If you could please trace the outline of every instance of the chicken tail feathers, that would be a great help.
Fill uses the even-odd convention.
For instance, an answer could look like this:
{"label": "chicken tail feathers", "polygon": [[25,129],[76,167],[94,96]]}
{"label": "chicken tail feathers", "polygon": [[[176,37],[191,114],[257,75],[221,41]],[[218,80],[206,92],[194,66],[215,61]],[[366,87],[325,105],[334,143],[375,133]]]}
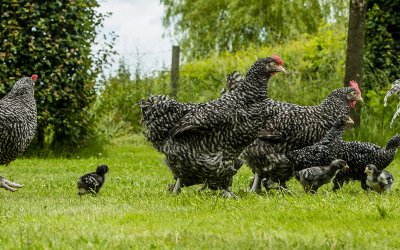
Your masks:
{"label": "chicken tail feathers", "polygon": [[396,135],[392,137],[388,142],[385,148],[387,149],[385,150],[392,150],[397,149],[400,145],[400,135]]}
{"label": "chicken tail feathers", "polygon": [[152,142],[165,141],[170,135],[170,131],[181,118],[193,108],[193,104],[187,103],[181,103],[166,96],[160,95],[156,96],[151,96],[146,99],[141,99],[138,103],[141,109],[142,122],[146,130],[145,135],[148,140]]}

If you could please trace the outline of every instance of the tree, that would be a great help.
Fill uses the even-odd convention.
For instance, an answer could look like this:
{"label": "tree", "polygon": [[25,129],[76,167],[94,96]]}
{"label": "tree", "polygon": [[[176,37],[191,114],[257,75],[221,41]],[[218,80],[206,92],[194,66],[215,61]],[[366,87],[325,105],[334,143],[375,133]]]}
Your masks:
{"label": "tree", "polygon": [[398,11],[400,8],[400,1],[384,0],[367,0],[366,34],[365,41],[365,82],[364,86],[368,89],[373,89],[377,90],[391,83],[395,80],[400,78],[400,12]]}
{"label": "tree", "polygon": [[185,56],[194,57],[202,57],[213,51],[235,51],[253,44],[257,46],[275,42],[281,42],[305,33],[315,33],[322,22],[338,20],[347,15],[347,6],[345,1],[334,1],[304,0],[296,1],[274,0],[267,1],[241,0],[161,0],[161,2],[165,7],[164,26],[172,29],[171,35],[178,40]]}
{"label": "tree", "polygon": [[[348,86],[350,80],[356,80],[360,86],[363,84],[363,61],[364,47],[365,27],[366,5],[366,0],[350,0],[349,22],[348,27],[347,45],[346,62],[345,74],[344,81],[344,85]],[[360,122],[360,109],[358,108],[356,112],[352,112],[351,116],[357,126]]]}
{"label": "tree", "polygon": [[26,1],[4,0],[0,6],[0,40],[2,44],[0,48],[0,78],[4,83],[4,87],[0,89],[2,94],[6,93],[17,78],[34,74],[40,75],[35,88],[35,94],[38,106],[38,118],[37,147],[43,147],[46,139],[52,148],[71,148],[81,145],[90,134],[93,124],[89,110],[96,96],[94,85],[97,78],[113,53],[112,47],[115,37],[112,33],[101,40],[102,48],[97,53],[93,53],[93,45],[97,43],[95,39],[106,15],[96,12],[97,0],[43,1],[40,4],[32,1]]}

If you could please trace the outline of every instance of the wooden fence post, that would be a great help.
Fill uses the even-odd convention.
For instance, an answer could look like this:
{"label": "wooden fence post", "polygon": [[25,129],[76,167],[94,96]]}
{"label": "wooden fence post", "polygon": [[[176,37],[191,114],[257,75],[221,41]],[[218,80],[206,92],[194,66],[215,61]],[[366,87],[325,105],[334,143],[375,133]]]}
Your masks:
{"label": "wooden fence post", "polygon": [[178,90],[179,74],[179,67],[180,51],[180,47],[178,46],[173,46],[172,49],[172,55],[171,74],[171,94],[170,92],[171,97],[176,98]]}

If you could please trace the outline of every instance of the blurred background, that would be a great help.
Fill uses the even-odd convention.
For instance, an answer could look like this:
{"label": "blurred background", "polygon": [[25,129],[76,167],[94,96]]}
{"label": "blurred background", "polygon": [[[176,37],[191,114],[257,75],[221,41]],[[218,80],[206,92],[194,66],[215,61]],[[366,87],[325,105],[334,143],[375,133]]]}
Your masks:
{"label": "blurred background", "polygon": [[269,96],[274,99],[305,105],[317,105],[334,89],[347,84],[350,79],[357,80],[362,90],[364,101],[355,114],[359,119],[358,126],[347,132],[346,138],[370,141],[382,145],[400,129],[400,122],[396,122],[391,130],[388,125],[397,107],[397,98],[391,98],[387,107],[383,108],[383,98],[393,82],[399,78],[400,40],[400,1],[378,0],[331,1],[319,0],[286,1],[282,0],[193,0],[189,1],[179,0],[116,0],[110,1],[92,0],[46,1],[39,4],[31,1],[3,0],[0,6],[0,97],[4,96],[21,76],[39,75],[35,91],[38,108],[38,130],[27,154],[67,154],[83,148],[97,148],[122,135],[141,133],[140,113],[137,101],[151,94],[167,94],[181,101],[204,102],[217,98],[228,74],[235,70],[244,74],[257,58],[278,54],[284,61],[287,74],[274,77],[269,84]]}

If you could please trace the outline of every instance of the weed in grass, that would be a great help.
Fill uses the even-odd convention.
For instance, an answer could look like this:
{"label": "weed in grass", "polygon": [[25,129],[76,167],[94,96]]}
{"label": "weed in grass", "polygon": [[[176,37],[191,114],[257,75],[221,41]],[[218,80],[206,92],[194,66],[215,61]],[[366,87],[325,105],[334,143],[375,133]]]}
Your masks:
{"label": "weed in grass", "polygon": [[381,219],[385,219],[388,214],[386,209],[382,206],[381,207],[378,203],[376,206],[379,216]]}

